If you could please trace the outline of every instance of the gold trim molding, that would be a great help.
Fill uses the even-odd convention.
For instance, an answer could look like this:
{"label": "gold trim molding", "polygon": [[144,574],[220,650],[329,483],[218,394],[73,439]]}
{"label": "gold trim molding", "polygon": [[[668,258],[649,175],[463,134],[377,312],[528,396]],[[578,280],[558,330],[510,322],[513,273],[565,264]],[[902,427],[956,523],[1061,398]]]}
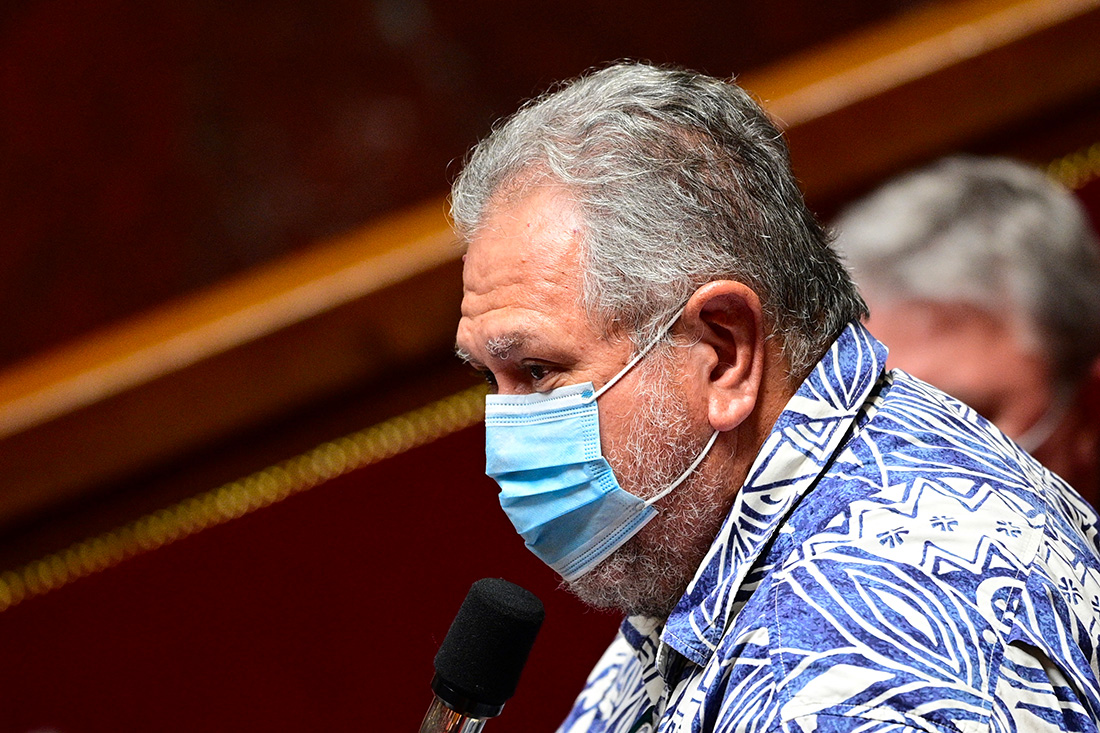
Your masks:
{"label": "gold trim molding", "polygon": [[[471,426],[484,418],[485,385],[479,385],[353,434],[323,444],[306,453],[144,517],[118,529],[81,542],[15,570],[0,573],[0,613],[28,599],[55,590],[81,578],[98,573],[131,558],[276,503],[352,471],[398,455]],[[1100,142],[1052,161],[1046,167],[1047,174],[1073,190],[1079,189],[1100,177]]]}
{"label": "gold trim molding", "polygon": [[342,438],[322,444],[308,452],[139,519],[116,530],[83,541],[13,571],[0,573],[0,613],[30,598],[61,588],[76,580],[106,570],[130,558],[173,543],[184,538],[271,505],[354,470],[388,459],[466,428],[483,419],[485,386],[480,385]]}
{"label": "gold trim molding", "polygon": [[1100,177],[1100,141],[1087,147],[1052,161],[1046,168],[1048,175],[1073,190],[1078,190]]}

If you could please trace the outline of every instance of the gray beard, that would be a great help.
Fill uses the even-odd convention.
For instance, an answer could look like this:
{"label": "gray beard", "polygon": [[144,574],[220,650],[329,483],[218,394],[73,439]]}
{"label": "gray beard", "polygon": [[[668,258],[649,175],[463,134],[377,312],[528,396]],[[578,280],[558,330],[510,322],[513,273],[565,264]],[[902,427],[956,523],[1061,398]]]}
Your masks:
{"label": "gray beard", "polygon": [[[629,615],[644,615],[664,620],[671,613],[710,547],[730,506],[720,482],[702,470],[702,464],[687,480],[655,504],[659,514],[615,552],[582,577],[566,583],[565,587],[588,605],[616,610]],[[644,499],[652,497],[673,483],[694,461],[710,436],[709,427],[694,424],[687,410],[685,396],[671,369],[673,347],[660,347],[639,364],[641,388],[629,432],[621,445],[607,447],[607,457],[623,489]]]}

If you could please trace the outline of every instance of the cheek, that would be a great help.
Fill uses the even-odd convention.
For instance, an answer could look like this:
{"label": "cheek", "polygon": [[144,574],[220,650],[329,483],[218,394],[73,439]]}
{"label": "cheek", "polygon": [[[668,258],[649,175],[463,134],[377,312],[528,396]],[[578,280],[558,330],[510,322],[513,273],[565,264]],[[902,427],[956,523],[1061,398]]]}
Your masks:
{"label": "cheek", "polygon": [[888,367],[901,369],[939,388],[968,404],[1012,437],[1021,434],[1039,418],[1050,402],[1049,370],[1043,357],[1027,348],[1007,320],[950,309],[914,307],[908,310],[880,309],[879,318],[870,320],[869,325],[890,349]]}
{"label": "cheek", "polygon": [[600,430],[604,454],[621,459],[629,453],[635,462],[646,460],[651,453],[662,452],[669,446],[692,441],[700,434],[708,438],[710,432],[705,393],[693,390],[680,379],[658,368],[650,368],[620,382],[600,400]]}
{"label": "cheek", "polygon": [[619,405],[604,405],[605,400],[601,400],[599,407],[599,429],[603,456],[607,456],[614,451],[615,446],[621,446],[631,433],[631,417],[632,411],[629,407],[625,409]]}
{"label": "cheek", "polygon": [[1005,395],[990,418],[1000,429],[1012,438],[1018,438],[1039,421],[1051,405],[1050,391],[1043,385],[1037,385],[1030,389],[1022,389]]}
{"label": "cheek", "polygon": [[1016,438],[1032,427],[1050,407],[1053,399],[1050,371],[1044,359],[1035,354],[1024,351],[1008,343],[1005,348],[991,350],[986,356],[986,363],[980,380],[975,380],[978,394],[985,397],[986,403],[972,405],[1011,437]]}

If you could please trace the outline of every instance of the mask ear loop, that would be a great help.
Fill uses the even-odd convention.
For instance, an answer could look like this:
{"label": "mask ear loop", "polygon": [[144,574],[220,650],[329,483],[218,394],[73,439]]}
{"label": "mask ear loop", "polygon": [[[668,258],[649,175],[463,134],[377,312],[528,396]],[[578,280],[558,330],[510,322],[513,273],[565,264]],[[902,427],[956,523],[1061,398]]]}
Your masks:
{"label": "mask ear loop", "polygon": [[704,459],[709,452],[716,440],[720,431],[715,430],[704,448],[688,468],[668,487],[656,495],[644,501],[646,506],[650,506],[657,501],[665,497],[686,480]]}
{"label": "mask ear loop", "polygon": [[593,394],[589,401],[595,400],[612,387],[661,341],[683,313],[686,305],[679,309],[667,323],[661,328],[656,337],[649,342],[620,372],[613,377],[598,390]]}
{"label": "mask ear loop", "polygon": [[[589,401],[594,401],[622,378],[663,339],[685,310],[686,305],[679,309],[660,330],[656,336],[618,373],[593,394]],[[720,432],[715,430],[700,453],[681,475],[670,485],[656,495],[643,502],[647,507],[668,495],[688,478],[706,457],[714,444]]]}

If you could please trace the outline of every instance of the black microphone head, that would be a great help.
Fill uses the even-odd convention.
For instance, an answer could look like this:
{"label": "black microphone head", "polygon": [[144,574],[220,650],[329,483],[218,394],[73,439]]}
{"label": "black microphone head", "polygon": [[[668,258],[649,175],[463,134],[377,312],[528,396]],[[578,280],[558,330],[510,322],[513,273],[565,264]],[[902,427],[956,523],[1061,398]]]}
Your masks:
{"label": "black microphone head", "polygon": [[514,694],[519,678],[544,617],[543,603],[533,594],[520,586],[501,579],[487,578],[474,582],[435,657],[436,674],[432,686],[438,697],[459,713],[481,717],[491,717],[498,714],[506,701]]}

